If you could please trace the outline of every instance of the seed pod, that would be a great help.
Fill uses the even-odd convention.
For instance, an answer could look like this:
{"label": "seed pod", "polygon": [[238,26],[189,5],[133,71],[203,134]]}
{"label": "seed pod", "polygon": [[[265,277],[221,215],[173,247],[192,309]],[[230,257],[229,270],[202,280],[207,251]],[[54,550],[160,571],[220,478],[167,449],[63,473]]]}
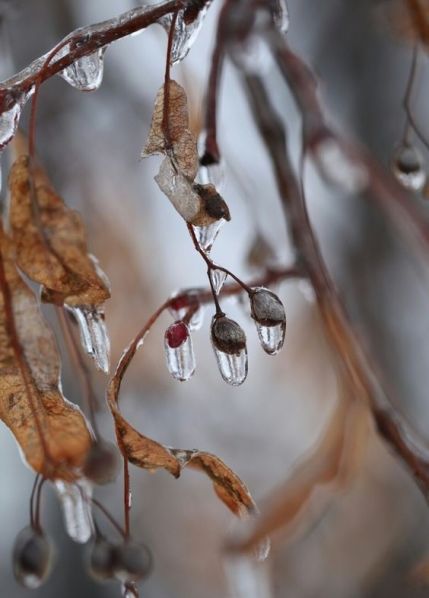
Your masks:
{"label": "seed pod", "polygon": [[406,188],[415,191],[420,191],[423,189],[427,176],[424,169],[423,158],[417,148],[409,144],[402,144],[396,148],[392,158],[391,165],[392,171],[397,180]]}
{"label": "seed pod", "polygon": [[238,323],[224,316],[219,316],[215,315],[212,321],[211,336],[213,346],[219,369],[223,379],[228,383],[235,386],[242,384],[246,378],[248,369],[246,339],[245,333]]}
{"label": "seed pod", "polygon": [[116,446],[109,442],[103,440],[99,440],[93,444],[88,453],[83,469],[83,473],[87,479],[99,485],[103,485],[115,480],[119,470],[119,454]]}
{"label": "seed pod", "polygon": [[88,571],[93,578],[98,581],[105,581],[113,578],[115,574],[116,553],[117,547],[100,536],[95,540],[90,549],[88,564]]}
{"label": "seed pod", "polygon": [[261,345],[266,353],[273,355],[279,352],[283,345],[286,328],[286,317],[284,307],[277,295],[267,289],[261,287],[253,290],[249,297],[251,305],[251,316],[255,321]]}
{"label": "seed pod", "polygon": [[30,589],[34,589],[40,587],[48,578],[51,568],[54,550],[52,544],[43,532],[37,531],[31,527],[25,527],[17,536],[13,550],[13,569],[16,580],[24,587]]}
{"label": "seed pod", "polygon": [[148,576],[152,568],[152,555],[148,547],[143,544],[139,544],[129,540],[116,547],[115,556],[114,570],[116,578],[124,582],[129,582],[136,581]]}

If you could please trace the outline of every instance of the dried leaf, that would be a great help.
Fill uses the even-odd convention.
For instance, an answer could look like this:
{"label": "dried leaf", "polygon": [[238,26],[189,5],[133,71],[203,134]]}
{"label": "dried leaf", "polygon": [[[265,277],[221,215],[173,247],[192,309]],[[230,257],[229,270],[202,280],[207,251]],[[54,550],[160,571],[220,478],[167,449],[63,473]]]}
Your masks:
{"label": "dried leaf", "polygon": [[377,8],[379,15],[388,23],[395,35],[411,42],[419,42],[429,48],[429,6],[426,0],[390,0],[382,2]]}
{"label": "dried leaf", "polygon": [[11,193],[10,220],[12,234],[16,247],[18,265],[31,279],[43,285],[43,300],[61,305],[65,304],[71,307],[101,305],[110,295],[106,278],[99,268],[95,261],[88,253],[84,226],[78,213],[68,208],[53,189],[41,168],[30,168],[29,156],[20,156],[12,166],[9,177],[9,184]]}
{"label": "dried leaf", "polygon": [[63,396],[60,389],[60,360],[53,335],[42,316],[35,297],[15,269],[13,244],[0,228],[0,419],[8,426],[15,437],[28,464],[37,472],[48,478],[71,480],[78,476],[78,468],[82,465],[91,444],[91,437],[84,417],[78,407],[68,402]]}
{"label": "dried leaf", "polygon": [[[159,91],[157,95],[148,139],[142,153],[142,158],[157,153],[170,155],[178,171],[185,177],[191,181],[195,178],[198,168],[198,159],[196,139],[189,128],[189,117],[186,94],[183,88],[174,80],[170,80],[168,84],[168,139],[166,140],[164,133],[164,85]],[[171,147],[167,147],[170,141]]]}

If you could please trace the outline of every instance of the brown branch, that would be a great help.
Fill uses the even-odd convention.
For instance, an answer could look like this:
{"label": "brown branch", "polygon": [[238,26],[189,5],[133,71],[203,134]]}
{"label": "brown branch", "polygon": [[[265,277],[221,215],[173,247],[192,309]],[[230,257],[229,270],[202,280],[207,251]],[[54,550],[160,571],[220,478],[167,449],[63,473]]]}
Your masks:
{"label": "brown branch", "polygon": [[368,402],[380,434],[394,450],[411,472],[426,496],[429,490],[429,452],[427,447],[418,446],[406,424],[389,406],[388,400],[366,359],[354,335],[348,319],[322,257],[315,235],[308,217],[306,205],[288,158],[286,147],[286,136],[283,123],[275,111],[260,79],[256,76],[248,76],[246,80],[247,91],[254,118],[271,160],[281,200],[294,244],[303,270],[314,287],[318,305],[327,336],[336,352],[341,369],[348,380],[356,398]]}
{"label": "brown branch", "polygon": [[46,59],[50,52],[35,60],[27,67],[12,77],[0,83],[0,114],[12,107],[18,97],[22,94],[28,93],[37,83],[41,84],[73,63],[80,58],[91,54],[99,49],[133,33],[141,30],[155,23],[162,17],[183,7],[183,0],[168,0],[164,3],[151,7],[144,7],[131,10],[119,16],[103,22],[78,29],[66,36],[63,41],[68,41],[68,48],[62,55],[45,66]]}

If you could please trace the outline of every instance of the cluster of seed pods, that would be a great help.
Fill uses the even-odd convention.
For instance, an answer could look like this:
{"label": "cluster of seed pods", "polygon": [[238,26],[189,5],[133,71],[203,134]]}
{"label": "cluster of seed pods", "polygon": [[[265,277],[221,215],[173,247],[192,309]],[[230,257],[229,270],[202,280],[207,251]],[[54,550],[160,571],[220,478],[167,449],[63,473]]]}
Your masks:
{"label": "cluster of seed pods", "polygon": [[[172,376],[179,380],[187,380],[193,375],[196,366],[191,337],[191,332],[201,325],[202,306],[198,305],[197,294],[181,295],[171,300],[170,311],[175,319],[174,323],[169,326],[165,333],[164,342],[167,366]],[[237,322],[229,318],[223,312],[214,314],[211,325],[211,341],[220,373],[225,382],[235,386],[241,385],[247,377],[248,367],[247,345],[245,332]],[[284,342],[286,327],[286,317],[284,307],[278,296],[268,289],[261,287],[257,287],[248,291],[252,317],[255,323],[259,339],[263,350],[270,355],[276,355],[281,349]]]}

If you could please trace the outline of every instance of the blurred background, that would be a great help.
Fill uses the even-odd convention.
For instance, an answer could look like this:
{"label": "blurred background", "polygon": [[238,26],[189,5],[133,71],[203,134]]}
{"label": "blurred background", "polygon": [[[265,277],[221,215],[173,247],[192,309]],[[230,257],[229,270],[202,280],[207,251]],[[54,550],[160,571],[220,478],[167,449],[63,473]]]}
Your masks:
{"label": "blurred background", "polygon": [[[37,148],[52,181],[67,203],[81,211],[87,225],[90,247],[112,282],[112,297],[105,311],[112,344],[112,368],[138,329],[166,298],[181,288],[207,285],[204,263],[193,248],[186,227],[153,181],[161,160],[155,157],[140,161],[150,122],[154,98],[163,81],[166,34],[156,26],[107,48],[103,84],[97,92],[81,93],[57,77],[44,84],[40,95]],[[224,301],[223,309],[243,326],[248,336],[249,376],[241,388],[227,387],[218,373],[209,338],[212,307],[207,307],[204,327],[193,336],[198,368],[189,383],[177,383],[168,374],[163,353],[163,333],[172,320],[166,315],[156,324],[129,370],[121,392],[124,414],[145,434],[172,447],[205,449],[218,455],[240,475],[263,511],[264,501],[318,441],[337,398],[336,376],[311,292],[306,283],[288,282],[275,287],[287,309],[288,327],[284,350],[276,357],[268,357],[260,347],[246,302]],[[298,532],[277,535],[264,571],[264,590],[246,590],[240,595],[280,598],[416,598],[429,592],[411,581],[409,573],[429,548],[427,505],[410,477],[375,434],[369,435],[364,462],[348,490],[332,498],[320,517],[307,513]],[[429,282],[422,264],[391,228],[370,198],[345,194],[325,186],[309,164],[306,180],[310,214],[331,272],[358,331],[394,391],[394,400],[423,440],[428,440],[429,408],[427,400],[429,319],[427,313]],[[391,2],[344,0],[290,0],[290,45],[312,65],[320,79],[320,95],[332,123],[368,147],[386,165],[404,127],[401,103],[411,61],[411,46],[394,35],[381,14]],[[235,596],[225,571],[222,546],[234,527],[233,517],[216,498],[207,478],[187,470],[178,481],[164,472],[150,474],[132,467],[133,506],[131,526],[136,537],[151,546],[155,561],[152,575],[140,588],[144,598],[223,598]],[[251,118],[237,73],[229,63],[222,82],[219,127],[225,174],[223,192],[233,219],[222,229],[212,251],[214,259],[247,281],[255,274],[245,258],[257,234],[262,234],[275,249],[279,266],[291,264],[291,250],[271,171]],[[3,79],[20,70],[75,28],[110,18],[140,4],[131,0],[13,0],[1,2],[0,70]],[[34,475],[23,465],[11,434],[0,427],[2,482],[0,560],[1,597],[16,598],[29,594],[13,580],[10,555],[16,533],[28,523],[28,502]],[[48,584],[33,593],[35,598],[119,596],[118,584],[96,585],[85,571],[85,549],[66,538],[56,495],[45,487],[43,499],[43,523],[57,544],[57,564]],[[172,72],[187,89],[194,123],[201,117],[219,2],[214,1],[199,37],[186,60]],[[291,154],[296,163],[299,150],[299,116],[288,91],[267,55],[262,69],[270,92],[289,129]],[[415,116],[425,126],[428,83],[426,63],[423,57],[416,87]],[[115,483],[95,493],[119,520],[123,516],[121,479]],[[63,382],[66,397],[80,404],[82,396],[63,344],[59,339],[64,361]],[[105,408],[98,418],[106,436],[113,438],[112,419]],[[90,367],[101,401],[107,379]],[[413,196],[425,215],[428,209],[422,199]],[[6,151],[3,160],[5,183],[9,157]],[[20,124],[27,128],[28,107]]]}

